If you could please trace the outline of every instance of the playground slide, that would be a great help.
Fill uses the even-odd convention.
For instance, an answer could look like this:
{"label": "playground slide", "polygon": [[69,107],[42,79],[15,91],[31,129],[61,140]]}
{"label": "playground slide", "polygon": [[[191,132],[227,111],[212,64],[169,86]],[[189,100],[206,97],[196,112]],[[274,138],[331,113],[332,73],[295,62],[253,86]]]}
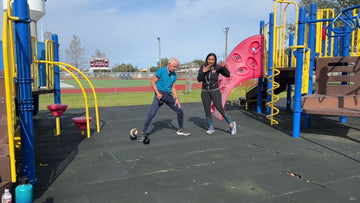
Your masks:
{"label": "playground slide", "polygon": [[[264,43],[264,39],[263,35],[256,35],[246,39],[237,45],[234,49],[230,54],[225,62],[226,66],[229,70],[231,75],[228,79],[221,75],[219,77],[219,82],[220,90],[222,94],[222,103],[224,107],[230,93],[233,88],[237,87],[240,83],[253,78],[258,78],[263,77]],[[213,103],[211,109],[213,115],[219,119],[223,119],[221,115],[216,109]]]}

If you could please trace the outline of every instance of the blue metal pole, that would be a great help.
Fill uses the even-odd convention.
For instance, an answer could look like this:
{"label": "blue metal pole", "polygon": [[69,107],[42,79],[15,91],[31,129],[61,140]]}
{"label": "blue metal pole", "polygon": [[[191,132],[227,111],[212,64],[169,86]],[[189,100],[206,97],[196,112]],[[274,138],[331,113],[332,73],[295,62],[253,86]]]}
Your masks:
{"label": "blue metal pole", "polygon": [[16,52],[16,56],[18,73],[17,84],[18,82],[18,106],[20,125],[21,142],[22,162],[22,175],[28,177],[31,184],[36,184],[37,180],[35,174],[35,163],[34,140],[33,113],[32,92],[31,85],[32,81],[31,76],[31,46],[30,29],[29,24],[31,21],[29,17],[29,11],[27,3],[27,0],[16,0],[14,3],[14,14],[21,20],[15,21]]}
{"label": "blue metal pole", "polygon": [[[262,108],[262,95],[263,87],[262,89],[263,83],[263,78],[258,78],[257,95],[257,113],[262,113],[261,106]],[[265,23],[264,21],[260,21],[260,34],[264,35],[267,33],[264,33],[265,30],[264,25],[265,27]]]}
{"label": "blue metal pole", "polygon": [[[290,111],[291,107],[291,98],[292,88],[292,84],[288,84],[287,89],[287,93],[286,106],[286,110],[289,111]],[[293,55],[292,57],[293,52],[292,49],[289,49],[288,60],[288,67],[292,67],[292,59]],[[289,47],[293,46],[294,44],[294,33],[290,33],[289,36]]]}
{"label": "blue metal pole", "polygon": [[333,37],[334,42],[333,53],[334,56],[339,56],[339,52],[338,54],[339,48],[338,49],[339,44],[338,41],[339,43],[339,37]]}
{"label": "blue metal pole", "polygon": [[313,94],[313,70],[314,72],[316,53],[315,49],[316,43],[315,45],[316,31],[316,24],[315,22],[317,18],[317,8],[316,3],[312,2],[310,6],[310,11],[309,15],[311,23],[310,21],[309,25],[308,44],[311,52],[310,53],[310,58],[309,77],[309,81],[308,94]]}
{"label": "blue metal pole", "polygon": [[343,56],[349,56],[350,54],[349,55],[350,51],[350,45],[351,33],[351,29],[347,24],[344,29],[345,29],[346,36],[345,34],[344,39]]}
{"label": "blue metal pole", "polygon": [[[340,36],[338,37],[339,39],[339,45],[338,56],[344,56],[344,49],[345,51],[344,46],[345,46],[344,43],[344,36]],[[344,32],[345,31],[345,27],[338,27],[337,31],[338,30],[340,30],[340,32]]]}
{"label": "blue metal pole", "polygon": [[[39,87],[44,86],[46,86],[46,64],[42,63],[39,63],[38,66],[38,85]],[[44,60],[46,59],[45,52],[45,43],[43,42],[37,42],[38,58],[40,60]]]}
{"label": "blue metal pole", "polygon": [[[293,52],[292,49],[289,49],[288,58],[288,66],[291,67],[292,67],[292,56]],[[290,33],[289,36],[289,47],[293,46],[294,44],[294,33]]]}
{"label": "blue metal pole", "polygon": [[[316,28],[316,24],[315,22],[317,18],[317,10],[316,3],[311,3],[310,6],[310,11],[309,16],[310,22],[308,25],[309,29],[308,36],[308,42],[310,54],[310,60],[308,84],[308,94],[313,94],[313,74],[315,63],[315,59],[316,55],[315,48]],[[304,115],[305,119],[305,127],[309,128],[310,126],[311,128],[311,116],[310,114],[306,114]]]}
{"label": "blue metal pole", "polygon": [[[296,61],[296,68],[295,87],[294,104],[293,117],[294,115],[293,124],[293,137],[298,138],[300,133],[301,112],[302,112],[301,106],[302,94],[301,96],[302,78],[302,72],[303,62],[304,48],[298,48],[296,51],[297,60]],[[298,34],[298,40],[297,45],[299,46],[304,46],[306,15],[306,9],[305,7],[301,7],[299,13]]]}
{"label": "blue metal pole", "polygon": [[[54,74],[55,79],[54,84],[54,91],[55,89],[54,96],[54,101],[56,104],[60,104],[61,102],[60,85],[60,73],[59,68],[60,67],[56,66],[54,68]],[[52,35],[52,40],[54,43],[54,61],[59,62],[59,49],[58,36],[55,34]]]}
{"label": "blue metal pole", "polygon": [[[351,29],[349,25],[350,23],[351,25],[350,19],[346,19],[347,23],[345,23],[345,31],[346,35],[344,37],[344,45],[343,56],[347,56],[348,58],[350,51],[350,45],[351,33]],[[346,117],[344,116],[340,116],[340,123],[346,123]],[[347,13],[350,17],[352,15],[351,12],[352,11],[347,11]],[[348,82],[343,82],[343,85],[348,85]],[[342,75],[348,75],[348,73],[342,73]]]}
{"label": "blue metal pole", "polygon": [[[268,71],[267,76],[272,76],[273,74],[273,58],[274,40],[273,42],[274,34],[274,14],[272,11],[269,16],[269,37],[268,42],[269,40],[268,53]],[[268,90],[272,88],[272,84],[269,80],[267,83],[267,88]],[[270,115],[271,113],[271,108],[269,107],[267,107],[267,115]],[[267,98],[267,102],[269,102],[271,101],[271,97],[268,93]]]}

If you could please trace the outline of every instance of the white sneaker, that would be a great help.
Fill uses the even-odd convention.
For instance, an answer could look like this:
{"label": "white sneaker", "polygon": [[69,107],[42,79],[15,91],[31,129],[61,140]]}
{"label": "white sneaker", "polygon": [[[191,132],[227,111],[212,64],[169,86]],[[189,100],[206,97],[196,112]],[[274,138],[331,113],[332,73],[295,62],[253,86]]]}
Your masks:
{"label": "white sneaker", "polygon": [[234,120],[232,123],[232,126],[230,127],[231,135],[235,135],[236,133],[236,123]]}
{"label": "white sneaker", "polygon": [[213,126],[210,126],[206,132],[206,133],[210,135],[214,133],[215,131]]}
{"label": "white sneaker", "polygon": [[139,141],[142,142],[145,140],[145,135],[142,131],[139,137]]}
{"label": "white sneaker", "polygon": [[185,131],[184,129],[180,129],[177,131],[177,135],[190,136],[190,133]]}

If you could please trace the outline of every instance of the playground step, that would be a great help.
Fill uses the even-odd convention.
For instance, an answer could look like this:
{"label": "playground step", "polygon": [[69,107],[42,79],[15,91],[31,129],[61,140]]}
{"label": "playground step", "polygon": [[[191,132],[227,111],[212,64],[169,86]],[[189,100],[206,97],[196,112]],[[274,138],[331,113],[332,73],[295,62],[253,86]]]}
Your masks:
{"label": "playground step", "polygon": [[303,97],[302,104],[302,109],[304,113],[311,114],[331,115],[338,116],[343,116],[360,117],[360,96],[354,95],[339,95],[335,96],[316,94],[311,95],[307,95]]}
{"label": "playground step", "polygon": [[280,74],[275,77],[275,81],[282,84],[295,84],[295,70],[297,70],[293,67],[286,67],[282,68],[278,68],[278,69],[280,72]]}
{"label": "playground step", "polygon": [[56,91],[53,89],[40,89],[32,91],[33,96],[34,95],[43,94],[48,94],[53,93]]}
{"label": "playground step", "polygon": [[[256,101],[257,95],[257,86],[254,87],[248,91],[246,93],[245,101]],[[267,95],[266,90],[266,85],[267,84],[263,83],[262,94],[262,98],[266,98]]]}

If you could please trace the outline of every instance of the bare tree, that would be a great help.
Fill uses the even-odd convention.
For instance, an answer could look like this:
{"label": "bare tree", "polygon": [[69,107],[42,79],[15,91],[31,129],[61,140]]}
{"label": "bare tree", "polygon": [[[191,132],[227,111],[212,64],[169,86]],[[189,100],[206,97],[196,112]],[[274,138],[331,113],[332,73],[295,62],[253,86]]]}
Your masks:
{"label": "bare tree", "polygon": [[95,52],[96,53],[92,55],[92,57],[101,58],[105,58],[106,56],[105,52],[101,52],[99,49],[96,49]]}
{"label": "bare tree", "polygon": [[50,32],[47,31],[43,33],[43,41],[45,42],[47,40],[52,40],[52,34],[54,33]]}
{"label": "bare tree", "polygon": [[79,38],[75,35],[73,35],[73,38],[70,44],[68,49],[66,49],[66,58],[68,63],[79,69],[85,68],[88,63],[88,60],[85,59],[86,53],[85,48],[81,46],[81,43]]}
{"label": "bare tree", "polygon": [[330,8],[334,10],[335,13],[339,12],[339,11],[354,5],[360,4],[360,0],[299,0],[300,6],[305,6],[308,8],[309,8],[311,3],[314,2],[317,4],[317,8],[320,9]]}

